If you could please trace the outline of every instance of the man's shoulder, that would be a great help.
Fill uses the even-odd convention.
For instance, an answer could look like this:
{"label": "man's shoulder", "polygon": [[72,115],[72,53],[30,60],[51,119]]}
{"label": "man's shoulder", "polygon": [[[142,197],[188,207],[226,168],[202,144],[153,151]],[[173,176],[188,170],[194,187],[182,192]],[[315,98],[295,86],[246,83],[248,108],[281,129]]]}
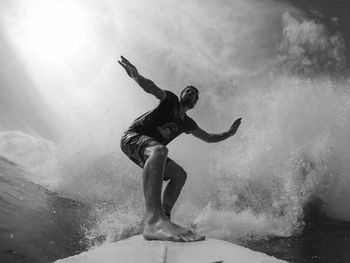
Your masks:
{"label": "man's shoulder", "polygon": [[185,131],[187,133],[188,133],[199,128],[198,124],[190,117],[186,114],[184,119]]}
{"label": "man's shoulder", "polygon": [[179,101],[179,99],[177,95],[172,92],[168,90],[164,90],[166,94],[165,101]]}
{"label": "man's shoulder", "polygon": [[192,118],[186,114],[185,113],[184,120],[187,122],[195,122],[193,118]]}
{"label": "man's shoulder", "polygon": [[163,90],[165,91],[167,95],[174,97],[178,98],[176,97],[179,97],[171,91],[169,90]]}

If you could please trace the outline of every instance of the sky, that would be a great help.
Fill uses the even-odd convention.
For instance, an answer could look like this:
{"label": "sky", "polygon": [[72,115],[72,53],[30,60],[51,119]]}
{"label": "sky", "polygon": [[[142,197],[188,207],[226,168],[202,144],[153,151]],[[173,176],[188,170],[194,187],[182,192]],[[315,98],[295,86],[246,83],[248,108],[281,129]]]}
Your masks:
{"label": "sky", "polygon": [[189,113],[201,127],[210,132],[221,132],[227,129],[235,119],[242,116],[244,112],[235,106],[235,100],[243,93],[257,87],[257,83],[264,87],[264,80],[272,75],[291,74],[306,77],[326,73],[335,76],[345,72],[350,56],[348,45],[350,39],[348,2],[337,0],[303,0],[293,1],[271,0],[245,0],[223,1],[196,0],[184,1],[136,0],[132,1],[84,0],[0,0],[0,131],[19,131],[54,141],[83,134],[92,134],[102,130],[117,136],[129,125],[134,118],[157,105],[156,99],[142,91],[125,73],[116,61],[122,54],[136,65],[142,75],[153,80],[161,88],[170,90],[178,94],[187,85],[196,85],[200,91],[200,100],[196,108]]}

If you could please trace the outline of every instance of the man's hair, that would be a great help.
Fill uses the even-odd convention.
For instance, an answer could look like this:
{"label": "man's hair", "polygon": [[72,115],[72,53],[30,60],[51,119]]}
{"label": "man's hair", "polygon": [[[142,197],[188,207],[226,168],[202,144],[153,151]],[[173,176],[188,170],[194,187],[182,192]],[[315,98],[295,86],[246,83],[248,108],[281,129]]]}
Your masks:
{"label": "man's hair", "polygon": [[196,97],[195,101],[193,106],[196,104],[199,98],[199,90],[195,87],[191,85],[188,86],[181,91],[180,96],[182,96],[182,95],[187,88],[190,88],[195,91]]}

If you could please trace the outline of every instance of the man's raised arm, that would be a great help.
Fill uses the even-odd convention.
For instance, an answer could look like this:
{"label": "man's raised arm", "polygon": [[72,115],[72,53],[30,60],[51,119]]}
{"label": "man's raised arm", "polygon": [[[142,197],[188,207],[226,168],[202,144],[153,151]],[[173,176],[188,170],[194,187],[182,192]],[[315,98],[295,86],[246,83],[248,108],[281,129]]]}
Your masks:
{"label": "man's raised arm", "polygon": [[240,118],[236,120],[235,121],[228,131],[222,133],[216,134],[208,133],[199,127],[191,132],[191,134],[200,139],[206,142],[210,143],[219,142],[224,140],[234,135],[238,129],[241,123],[241,119],[243,118]]}
{"label": "man's raised arm", "polygon": [[128,61],[125,57],[121,56],[121,61],[118,60],[118,63],[126,70],[127,74],[137,82],[145,92],[149,93],[153,95],[157,98],[162,101],[164,100],[166,96],[166,92],[160,88],[152,81],[144,77],[139,74],[136,67]]}

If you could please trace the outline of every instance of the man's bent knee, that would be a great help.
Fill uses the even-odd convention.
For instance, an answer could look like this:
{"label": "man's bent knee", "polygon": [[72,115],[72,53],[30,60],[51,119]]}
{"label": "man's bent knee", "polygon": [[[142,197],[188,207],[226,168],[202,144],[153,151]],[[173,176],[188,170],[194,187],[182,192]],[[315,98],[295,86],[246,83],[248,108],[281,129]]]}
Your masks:
{"label": "man's bent knee", "polygon": [[149,156],[157,156],[161,157],[166,158],[168,154],[168,150],[166,146],[162,145],[157,145],[149,147],[145,150],[145,154]]}
{"label": "man's bent knee", "polygon": [[157,155],[161,155],[163,157],[167,157],[168,153],[168,150],[166,146],[162,145],[155,145],[157,146],[153,146],[153,154]]}
{"label": "man's bent knee", "polygon": [[180,172],[176,178],[177,179],[179,184],[184,185],[187,179],[187,175],[186,171],[182,170],[181,173]]}

